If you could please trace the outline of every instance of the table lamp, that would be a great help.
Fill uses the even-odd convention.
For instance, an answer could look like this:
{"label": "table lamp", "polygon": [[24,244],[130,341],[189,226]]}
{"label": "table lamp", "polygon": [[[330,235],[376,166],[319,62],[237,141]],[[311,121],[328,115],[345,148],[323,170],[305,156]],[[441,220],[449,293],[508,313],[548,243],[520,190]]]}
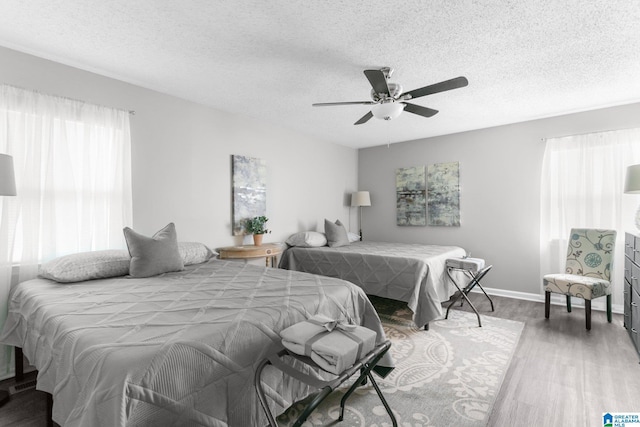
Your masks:
{"label": "table lamp", "polygon": [[360,212],[359,213],[359,230],[360,240],[363,240],[362,228],[362,206],[371,206],[370,195],[368,191],[360,191],[352,193],[351,198],[351,207],[359,207]]}

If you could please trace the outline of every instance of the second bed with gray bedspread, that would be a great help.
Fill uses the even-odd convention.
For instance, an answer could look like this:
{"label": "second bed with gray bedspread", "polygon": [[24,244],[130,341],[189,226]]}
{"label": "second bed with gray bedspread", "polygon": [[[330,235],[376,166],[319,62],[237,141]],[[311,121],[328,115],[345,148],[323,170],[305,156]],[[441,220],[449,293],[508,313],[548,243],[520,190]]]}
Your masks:
{"label": "second bed with gray bedspread", "polygon": [[465,250],[456,246],[448,246],[396,243],[359,241],[345,246],[331,248],[327,246],[310,248],[290,247],[283,253],[280,264],[280,268],[306,272],[344,279],[356,284],[368,294],[405,302],[414,313],[413,319],[417,326],[421,327],[442,316],[441,303],[449,299],[455,290],[449,282],[445,269],[446,258],[465,256]]}

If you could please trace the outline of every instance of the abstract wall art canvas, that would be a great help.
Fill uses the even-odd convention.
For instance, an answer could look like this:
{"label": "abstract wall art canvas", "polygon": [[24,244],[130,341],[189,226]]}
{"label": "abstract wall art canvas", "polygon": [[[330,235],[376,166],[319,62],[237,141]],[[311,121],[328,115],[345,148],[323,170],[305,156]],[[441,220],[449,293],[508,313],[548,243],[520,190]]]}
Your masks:
{"label": "abstract wall art canvas", "polygon": [[427,195],[428,209],[428,224],[434,226],[460,226],[460,198],[459,175],[459,162],[445,163],[433,164],[428,166],[428,191]]}
{"label": "abstract wall art canvas", "polygon": [[397,225],[402,226],[426,226],[426,176],[425,165],[420,167],[400,168],[396,170],[397,219]]}
{"label": "abstract wall art canvas", "polygon": [[266,190],[267,174],[266,161],[258,158],[254,158],[236,155],[232,155],[233,193],[233,235],[244,235],[244,222],[249,218],[266,215]]}

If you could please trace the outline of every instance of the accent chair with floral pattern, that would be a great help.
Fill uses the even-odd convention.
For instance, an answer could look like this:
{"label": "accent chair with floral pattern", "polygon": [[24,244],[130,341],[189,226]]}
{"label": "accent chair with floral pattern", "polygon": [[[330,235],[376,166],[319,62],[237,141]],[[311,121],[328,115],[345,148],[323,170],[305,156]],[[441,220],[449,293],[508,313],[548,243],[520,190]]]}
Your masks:
{"label": "accent chair with floral pattern", "polygon": [[568,246],[565,273],[544,275],[543,284],[545,292],[545,318],[549,319],[551,292],[566,295],[567,312],[571,312],[571,296],[585,299],[586,330],[591,330],[591,300],[599,297],[606,296],[606,306],[608,323],[612,321],[611,306],[611,296],[612,286],[610,280],[616,236],[616,230],[580,229],[571,229]]}

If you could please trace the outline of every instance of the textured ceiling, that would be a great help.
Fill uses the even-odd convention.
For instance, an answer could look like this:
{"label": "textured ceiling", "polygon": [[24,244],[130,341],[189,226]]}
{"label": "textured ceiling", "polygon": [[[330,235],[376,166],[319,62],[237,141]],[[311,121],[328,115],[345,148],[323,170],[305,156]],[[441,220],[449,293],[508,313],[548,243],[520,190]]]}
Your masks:
{"label": "textured ceiling", "polygon": [[[0,45],[1,45],[231,112],[252,116],[353,148],[380,145],[640,101],[640,4],[634,0],[479,1],[281,0],[260,1],[162,0],[1,0],[0,5]],[[405,112],[390,123],[376,119],[358,127],[352,124],[370,109],[365,105],[313,108],[313,102],[369,100],[370,85],[361,71],[389,65],[396,70],[391,80],[401,84],[406,91],[462,75],[468,78],[470,86],[421,98],[413,102],[441,111],[435,117],[425,118]]]}

